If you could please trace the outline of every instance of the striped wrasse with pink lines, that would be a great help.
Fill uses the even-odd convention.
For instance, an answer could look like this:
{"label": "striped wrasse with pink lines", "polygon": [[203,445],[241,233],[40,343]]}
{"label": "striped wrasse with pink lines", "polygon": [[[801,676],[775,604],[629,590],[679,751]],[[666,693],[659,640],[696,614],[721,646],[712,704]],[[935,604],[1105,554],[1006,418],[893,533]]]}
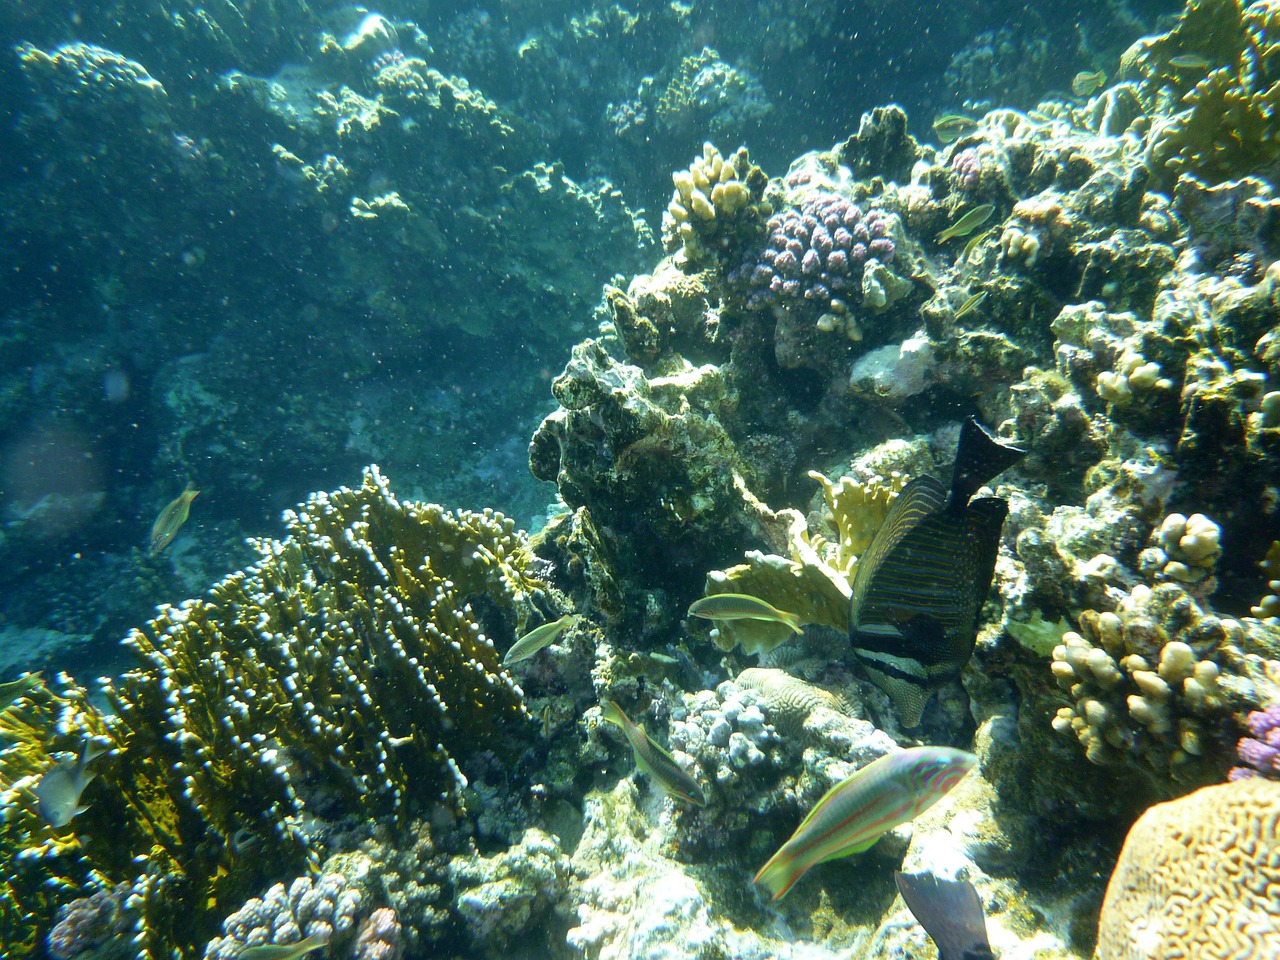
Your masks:
{"label": "striped wrasse with pink lines", "polygon": [[867,850],[887,831],[920,815],[953,788],[976,763],[976,757],[968,752],[947,747],[930,746],[905,749],[879,758],[835,786],[822,797],[791,836],[757,874],[754,880],[769,889],[774,900],[784,896],[804,873],[814,865]]}

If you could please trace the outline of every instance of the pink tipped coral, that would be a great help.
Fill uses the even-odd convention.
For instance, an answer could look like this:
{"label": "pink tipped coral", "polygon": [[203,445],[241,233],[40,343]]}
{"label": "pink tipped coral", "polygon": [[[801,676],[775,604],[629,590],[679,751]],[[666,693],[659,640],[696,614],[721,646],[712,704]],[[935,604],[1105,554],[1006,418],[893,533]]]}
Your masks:
{"label": "pink tipped coral", "polygon": [[1245,721],[1251,736],[1240,739],[1237,746],[1238,757],[1246,766],[1233,767],[1229,774],[1229,780],[1236,780],[1259,775],[1272,779],[1280,779],[1280,703],[1269,705],[1265,710],[1250,712]]}

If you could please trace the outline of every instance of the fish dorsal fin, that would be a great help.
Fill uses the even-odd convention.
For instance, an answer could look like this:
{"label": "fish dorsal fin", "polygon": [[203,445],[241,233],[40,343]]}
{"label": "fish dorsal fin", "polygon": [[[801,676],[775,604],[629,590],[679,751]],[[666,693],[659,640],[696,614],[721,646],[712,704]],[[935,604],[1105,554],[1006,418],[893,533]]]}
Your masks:
{"label": "fish dorsal fin", "polygon": [[852,588],[849,622],[852,630],[857,628],[861,608],[879,567],[899,543],[924,519],[939,510],[946,501],[947,491],[936,478],[927,475],[911,480],[896,497],[867,550],[859,557]]}
{"label": "fish dorsal fin", "polygon": [[978,489],[1026,455],[1025,449],[1000,441],[971,417],[962,424],[953,471],[948,509],[955,510],[963,508]]}
{"label": "fish dorsal fin", "polygon": [[975,618],[989,595],[998,554],[1003,525],[1008,513],[1008,503],[1004,499],[983,497],[971,501],[969,508],[969,526],[975,541],[975,583],[977,600]]}

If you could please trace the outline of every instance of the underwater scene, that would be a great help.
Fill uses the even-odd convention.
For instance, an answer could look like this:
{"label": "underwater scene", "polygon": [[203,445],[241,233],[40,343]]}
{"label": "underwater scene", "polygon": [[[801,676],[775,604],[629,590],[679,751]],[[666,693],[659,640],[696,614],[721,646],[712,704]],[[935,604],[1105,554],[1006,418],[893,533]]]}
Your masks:
{"label": "underwater scene", "polygon": [[376,0],[0,0],[0,960],[1274,960],[1280,946],[1280,0]]}

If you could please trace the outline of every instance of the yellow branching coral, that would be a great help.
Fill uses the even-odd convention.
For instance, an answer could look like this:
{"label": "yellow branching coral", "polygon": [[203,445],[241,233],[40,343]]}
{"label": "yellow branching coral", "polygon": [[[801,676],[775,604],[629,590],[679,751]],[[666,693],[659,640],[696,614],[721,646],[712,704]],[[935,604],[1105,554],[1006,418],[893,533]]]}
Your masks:
{"label": "yellow branching coral", "polygon": [[694,160],[687,170],[677,171],[671,176],[676,188],[663,216],[662,235],[665,248],[676,253],[675,262],[683,269],[693,269],[740,255],[743,245],[757,239],[764,229],[764,221],[772,212],[772,206],[763,199],[767,178],[760,168],[752,165],[745,146],[726,159],[714,145],[709,142],[704,144],[702,156]]}
{"label": "yellow branching coral", "polygon": [[[813,470],[809,475],[820,483],[825,503],[819,518],[813,530],[797,510],[781,510],[778,517],[788,519],[788,558],[751,551],[746,554],[746,562],[723,571],[712,571],[707,577],[706,594],[741,593],[759,597],[777,608],[797,615],[802,623],[823,625],[848,633],[848,609],[857,557],[867,548],[893,500],[907,481],[898,474],[863,482],[847,476],[834,481]],[[724,621],[712,633],[712,640],[724,651],[739,645],[750,654],[772,649],[793,634],[785,624],[754,620]]]}
{"label": "yellow branching coral", "polygon": [[[317,848],[306,824],[345,813],[402,819],[440,807],[460,809],[464,758],[480,751],[512,752],[535,726],[485,630],[520,633],[541,583],[533,574],[534,561],[512,521],[493,511],[474,513],[397,500],[374,467],[358,489],[316,494],[286,518],[289,539],[255,541],[259,563],[220,582],[204,598],[162,608],[155,619],[127,639],[140,664],[104,690],[116,714],[107,720],[85,704],[82,690],[27,707],[11,719],[20,747],[0,754],[0,782],[12,791],[48,764],[42,751],[72,749],[89,733],[114,748],[95,762],[89,812],[73,821],[75,838],[52,839],[30,803],[18,804],[4,827],[4,862],[47,860],[56,852],[71,889],[82,894],[105,883],[134,882],[130,909],[141,915],[152,956],[195,950],[225,914],[282,869],[315,866]],[[14,875],[10,884],[29,896],[43,884],[44,866]],[[47,919],[52,905],[39,900],[34,906]]]}

